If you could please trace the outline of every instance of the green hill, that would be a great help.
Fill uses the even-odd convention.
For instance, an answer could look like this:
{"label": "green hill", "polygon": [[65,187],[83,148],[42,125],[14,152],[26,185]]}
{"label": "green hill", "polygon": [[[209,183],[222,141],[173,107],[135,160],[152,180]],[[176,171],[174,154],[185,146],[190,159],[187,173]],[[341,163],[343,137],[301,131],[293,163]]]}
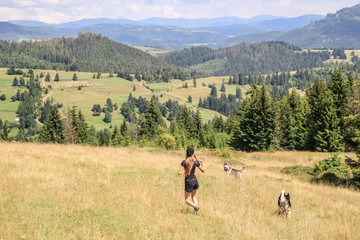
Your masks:
{"label": "green hill", "polygon": [[155,72],[161,72],[165,69],[168,71],[178,71],[178,68],[164,62],[142,51],[114,41],[100,35],[88,33],[82,33],[76,38],[60,38],[42,41],[13,43],[0,41],[0,67],[7,67],[14,66],[18,68],[49,69],[59,69],[75,71],[92,72],[126,72],[135,73],[136,71]]}
{"label": "green hill", "polygon": [[302,47],[311,48],[327,47],[328,48],[338,47],[353,48],[360,48],[360,4],[350,8],[345,8],[340,10],[334,14],[328,14],[325,19],[313,22],[308,26],[291,31],[278,38],[280,40],[286,41]]}
{"label": "green hill", "polygon": [[294,70],[297,68],[320,67],[324,61],[330,58],[329,52],[319,52],[301,51],[302,49],[296,46],[282,42],[262,42],[252,44],[244,43],[221,49],[212,49],[205,47],[193,47],[189,49],[167,53],[159,57],[171,64],[182,67],[190,67],[198,70],[205,71],[213,75],[219,76],[224,75],[230,75],[238,73],[263,73]]}

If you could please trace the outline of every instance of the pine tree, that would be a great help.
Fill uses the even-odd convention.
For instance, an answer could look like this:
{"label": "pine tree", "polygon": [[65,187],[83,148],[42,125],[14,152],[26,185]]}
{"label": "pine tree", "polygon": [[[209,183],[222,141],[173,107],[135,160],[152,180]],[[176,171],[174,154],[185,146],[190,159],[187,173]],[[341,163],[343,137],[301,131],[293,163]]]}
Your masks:
{"label": "pine tree", "polygon": [[17,77],[15,77],[13,81],[12,87],[13,86],[18,86],[19,84]]}
{"label": "pine tree", "polygon": [[190,94],[188,97],[188,102],[191,103],[192,103],[192,96]]}
{"label": "pine tree", "polygon": [[305,127],[306,122],[305,121],[305,114],[306,114],[304,105],[301,101],[300,96],[294,88],[288,95],[284,97],[283,102],[281,109],[280,120],[280,134],[281,132],[280,142],[281,146],[289,150],[300,150],[304,149],[305,145],[306,130]]}
{"label": "pine tree", "polygon": [[197,87],[197,80],[195,76],[193,79],[193,86],[196,87]]}
{"label": "pine tree", "polygon": [[251,151],[268,150],[273,148],[275,137],[275,131],[277,127],[277,111],[275,101],[267,91],[265,85],[262,85],[259,90],[256,85],[252,84],[250,91],[248,93],[249,97],[244,100],[239,111],[239,124],[235,130],[230,144],[235,148],[245,151]]}
{"label": "pine tree", "polygon": [[62,120],[59,112],[57,106],[54,106],[51,110],[47,120],[43,126],[43,127],[40,134],[39,139],[40,142],[49,143],[64,143],[65,138],[64,133],[64,128]]}
{"label": "pine tree", "polygon": [[347,117],[348,113],[348,102],[350,91],[349,86],[344,77],[341,68],[336,68],[338,69],[335,69],[331,77],[331,79],[328,86],[329,90],[333,93],[334,106],[337,116],[339,120],[339,126],[342,134],[344,133],[345,129],[345,118]]}
{"label": "pine tree", "polygon": [[217,97],[217,90],[215,85],[212,85],[211,89],[210,96]]}
{"label": "pine tree", "polygon": [[122,145],[125,146],[126,146],[130,145],[131,141],[131,137],[129,129],[127,123],[125,119],[123,119],[123,121],[120,127],[121,135],[123,139]]}
{"label": "pine tree", "polygon": [[308,149],[319,151],[329,151],[334,152],[343,150],[341,143],[342,137],[340,133],[339,120],[336,113],[336,109],[334,108],[334,104],[333,95],[330,90],[326,86],[325,80],[319,80],[317,79],[312,86],[310,86],[306,92],[307,99],[310,109],[307,120],[307,126],[308,136],[307,143]]}
{"label": "pine tree", "polygon": [[221,92],[225,92],[226,90],[224,80],[223,80],[220,90]]}
{"label": "pine tree", "polygon": [[120,128],[119,128],[116,126],[115,126],[112,137],[112,143],[114,146],[118,146],[122,144],[121,143],[123,142],[123,136],[122,136]]}
{"label": "pine tree", "polygon": [[240,100],[242,99],[242,93],[240,88],[238,86],[236,89],[236,98]]}
{"label": "pine tree", "polygon": [[84,115],[82,114],[81,110],[79,110],[76,118],[76,122],[75,123],[78,136],[78,142],[81,143],[79,144],[88,143],[89,134],[88,133],[88,124],[86,123]]}
{"label": "pine tree", "polygon": [[103,120],[105,123],[111,123],[112,119],[111,112],[110,112],[106,110],[105,111],[105,116]]}
{"label": "pine tree", "polygon": [[2,131],[1,137],[6,141],[9,139],[9,135],[11,131],[11,130],[8,126],[8,121],[5,121],[3,124],[1,129]]}
{"label": "pine tree", "polygon": [[112,112],[113,112],[113,106],[112,102],[110,98],[107,98],[106,104],[107,108],[107,111]]}
{"label": "pine tree", "polygon": [[54,81],[60,81],[60,78],[58,73],[56,73]]}
{"label": "pine tree", "polygon": [[146,111],[145,116],[142,122],[141,123],[140,135],[145,137],[149,140],[155,139],[158,135],[160,132],[161,128],[164,128],[165,126],[164,120],[163,120],[159,109],[155,101],[155,97],[152,97]]}
{"label": "pine tree", "polygon": [[76,72],[75,74],[74,72],[72,80],[75,81],[79,80],[78,79],[77,74],[76,76]]}
{"label": "pine tree", "polygon": [[45,78],[46,83],[47,82],[50,82],[50,75],[48,71]]}

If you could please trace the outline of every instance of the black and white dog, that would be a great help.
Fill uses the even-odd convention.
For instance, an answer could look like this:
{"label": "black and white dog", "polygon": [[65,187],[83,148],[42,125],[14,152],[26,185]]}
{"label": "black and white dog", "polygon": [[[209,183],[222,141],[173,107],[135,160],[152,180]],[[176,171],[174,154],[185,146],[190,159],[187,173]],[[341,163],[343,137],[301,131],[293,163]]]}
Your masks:
{"label": "black and white dog", "polygon": [[235,178],[240,177],[241,180],[242,178],[242,174],[245,170],[245,167],[242,167],[244,168],[240,170],[232,168],[233,167],[230,167],[228,163],[224,163],[224,171],[226,172],[227,176],[234,175],[235,175]]}
{"label": "black and white dog", "polygon": [[282,190],[280,195],[278,199],[278,205],[282,211],[282,213],[288,217],[289,218],[291,218],[291,205],[289,192],[288,194],[285,194],[285,190]]}

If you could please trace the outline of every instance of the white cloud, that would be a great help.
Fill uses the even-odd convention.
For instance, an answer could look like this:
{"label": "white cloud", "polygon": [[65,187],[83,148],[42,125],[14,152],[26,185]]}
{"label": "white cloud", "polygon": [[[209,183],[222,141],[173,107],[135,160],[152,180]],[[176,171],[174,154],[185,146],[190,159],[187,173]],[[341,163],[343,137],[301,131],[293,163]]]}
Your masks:
{"label": "white cloud", "polygon": [[45,21],[51,23],[57,23],[76,20],[84,18],[96,18],[100,17],[117,18],[142,19],[151,17],[184,18],[210,18],[227,16],[250,17],[257,15],[269,14],[269,15],[293,17],[311,13],[316,14],[324,14],[338,10],[344,7],[349,7],[358,4],[358,0],[345,0],[341,1],[337,0],[267,0],[199,0],[140,0],[136,1],[130,0],[27,0],[0,0],[0,11],[1,9],[0,21],[4,21],[12,19],[24,19]]}

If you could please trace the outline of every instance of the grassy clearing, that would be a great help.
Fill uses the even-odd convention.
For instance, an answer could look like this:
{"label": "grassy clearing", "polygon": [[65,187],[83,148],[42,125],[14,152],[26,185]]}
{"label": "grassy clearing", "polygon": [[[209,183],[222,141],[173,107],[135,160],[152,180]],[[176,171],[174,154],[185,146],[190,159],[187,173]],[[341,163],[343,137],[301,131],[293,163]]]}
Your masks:
{"label": "grassy clearing", "polygon": [[[184,104],[195,111],[200,97],[204,98],[208,96],[210,92],[209,84],[215,84],[219,90],[223,80],[228,81],[228,77],[210,77],[197,79],[197,87],[193,87],[193,80],[182,81],[180,80],[173,80],[169,83],[151,83],[147,84],[142,81],[141,82],[135,81],[131,82],[121,78],[116,77],[110,78],[108,73],[102,73],[100,79],[93,78],[94,73],[84,72],[75,72],[78,78],[77,82],[72,80],[74,72],[59,71],[53,70],[34,70],[35,75],[42,73],[45,75],[48,71],[51,77],[51,82],[45,82],[41,81],[41,86],[51,86],[53,92],[51,96],[55,102],[62,103],[64,107],[61,112],[76,105],[80,109],[85,116],[86,120],[89,125],[94,125],[97,130],[103,129],[112,125],[120,125],[123,118],[119,109],[113,112],[112,117],[112,122],[108,124],[103,122],[104,114],[98,117],[92,116],[92,108],[94,104],[99,104],[104,108],[107,98],[111,99],[113,104],[117,103],[119,107],[126,101],[130,93],[135,97],[141,96],[145,98],[149,99],[154,95],[159,97],[159,101],[163,103],[170,99],[174,100],[178,100],[180,104]],[[19,102],[11,102],[10,98],[13,96],[20,87],[12,87],[13,80],[15,76],[9,76],[6,74],[7,68],[0,68],[0,94],[5,93],[7,97],[6,101],[0,101],[0,119],[14,121]],[[201,109],[202,118],[205,121],[211,120],[214,116],[219,114],[213,111],[205,109]],[[227,86],[226,94],[230,93],[235,94],[236,86]],[[57,72],[60,78],[59,82],[53,81]],[[191,95],[193,99],[192,103],[188,103],[188,96]],[[189,88],[181,88],[186,82]],[[244,94],[248,86],[242,86]],[[29,70],[23,69],[24,73]],[[144,84],[150,88],[146,88]],[[81,86],[81,90],[77,89]],[[20,75],[17,76],[19,80]]]}
{"label": "grassy clearing", "polygon": [[[280,172],[283,167],[297,165],[308,166],[330,155],[323,153],[295,152],[261,153],[233,153],[229,161],[235,167],[247,166],[243,181],[239,181],[232,178],[226,178],[222,168],[224,160],[217,157],[215,152],[198,152],[197,155],[205,161],[206,174],[197,173],[200,185],[198,196],[201,208],[198,216],[194,216],[190,207],[186,206],[183,199],[183,177],[176,174],[184,155],[183,151],[165,151],[157,149],[129,148],[106,148],[66,145],[46,145],[15,143],[0,143],[0,239],[7,239],[159,239],[337,239],[359,239],[358,224],[360,220],[359,192],[327,186],[311,184]],[[291,220],[278,215],[277,198],[283,188],[290,192],[293,206]]]}

